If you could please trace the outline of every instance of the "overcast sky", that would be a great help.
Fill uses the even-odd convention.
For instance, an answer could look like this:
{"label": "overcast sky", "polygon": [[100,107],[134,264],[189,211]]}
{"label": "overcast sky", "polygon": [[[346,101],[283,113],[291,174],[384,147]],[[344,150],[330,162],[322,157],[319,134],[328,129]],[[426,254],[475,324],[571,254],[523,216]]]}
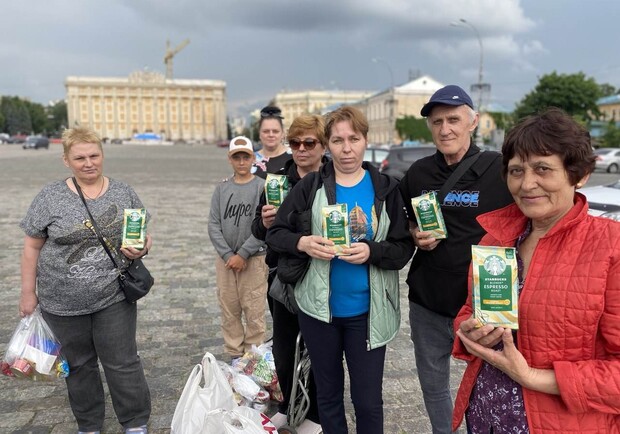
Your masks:
{"label": "overcast sky", "polygon": [[615,0],[89,0],[3,0],[0,9],[0,95],[18,95],[42,103],[65,97],[64,79],[69,75],[126,77],[133,71],[146,68],[165,73],[163,59],[167,38],[174,47],[188,37],[192,42],[174,58],[174,78],[219,79],[226,81],[229,112],[234,115],[238,107],[263,105],[281,89],[298,90],[316,89],[379,90],[390,87],[391,69],[395,85],[408,82],[410,71],[428,75],[445,84],[458,84],[466,88],[477,81],[480,51],[477,37],[471,28],[449,26],[462,18],[473,24],[482,38],[484,81],[492,84],[491,100],[509,109],[537,84],[539,76],[555,71],[562,73],[583,72],[598,82],[620,87],[620,25],[620,1]]}

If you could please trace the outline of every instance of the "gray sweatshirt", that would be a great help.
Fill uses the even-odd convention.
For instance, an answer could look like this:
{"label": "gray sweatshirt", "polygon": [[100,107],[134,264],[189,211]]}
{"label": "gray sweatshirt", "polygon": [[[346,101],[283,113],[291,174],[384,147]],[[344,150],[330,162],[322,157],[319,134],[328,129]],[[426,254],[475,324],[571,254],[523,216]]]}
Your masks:
{"label": "gray sweatshirt", "polygon": [[251,181],[245,184],[236,184],[233,177],[227,179],[217,185],[212,197],[208,227],[208,233],[211,241],[218,254],[225,262],[234,255],[238,254],[245,259],[255,255],[264,255],[266,251],[266,246],[264,242],[257,239],[251,234],[251,227],[256,208],[264,188],[264,180],[256,176]]}

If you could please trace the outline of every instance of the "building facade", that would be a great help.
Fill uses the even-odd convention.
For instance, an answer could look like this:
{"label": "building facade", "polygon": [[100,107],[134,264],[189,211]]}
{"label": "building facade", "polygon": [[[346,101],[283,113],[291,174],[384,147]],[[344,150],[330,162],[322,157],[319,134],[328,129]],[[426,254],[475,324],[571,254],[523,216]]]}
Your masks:
{"label": "building facade", "polygon": [[396,120],[406,116],[421,117],[420,112],[423,105],[429,100],[433,93],[445,85],[426,75],[424,75],[400,86],[396,86],[380,92],[356,103],[356,107],[363,111],[368,119],[369,125],[368,142],[372,144],[385,145],[400,144],[402,140],[396,130]]}
{"label": "building facade", "polygon": [[360,100],[366,98],[374,93],[373,91],[354,91],[332,90],[310,90],[308,91],[284,91],[277,93],[272,103],[281,109],[284,120],[283,120],[285,129],[288,130],[294,118],[302,114],[320,114],[325,107],[341,104],[350,104]]}
{"label": "building facade", "polygon": [[91,127],[103,137],[111,139],[121,139],[132,138],[135,134],[152,133],[157,134],[165,140],[180,140],[215,141],[227,138],[226,99],[226,82],[218,80],[168,79],[162,74],[148,71],[135,71],[128,78],[80,77],[71,76],[66,78],[68,120],[69,126],[83,125]]}
{"label": "building facade", "polygon": [[601,98],[596,102],[597,105],[601,114],[600,120],[605,121],[620,121],[620,94],[615,94],[617,95],[613,95]]}

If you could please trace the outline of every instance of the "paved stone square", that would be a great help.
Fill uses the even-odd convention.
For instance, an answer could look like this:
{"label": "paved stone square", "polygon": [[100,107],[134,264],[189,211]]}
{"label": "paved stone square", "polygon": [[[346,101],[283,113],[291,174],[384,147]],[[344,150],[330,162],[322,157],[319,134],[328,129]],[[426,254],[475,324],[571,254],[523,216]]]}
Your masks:
{"label": "paved stone square", "polygon": [[[214,250],[210,243],[206,229],[210,200],[215,185],[230,173],[225,150],[211,146],[140,146],[106,145],[104,174],[131,183],[154,218],[149,229],[155,239],[151,253],[145,261],[157,281],[149,296],[139,302],[138,343],[152,395],[153,409],[149,427],[151,433],[168,433],[175,406],[191,369],[207,351],[224,360],[218,306],[215,294]],[[46,183],[70,175],[61,159],[61,145],[51,145],[50,150],[23,150],[17,145],[0,145],[0,296],[0,354],[4,354],[9,339],[19,319],[17,314],[20,284],[20,259],[23,237],[18,225],[33,198]],[[62,434],[76,432],[77,428],[69,408],[64,382],[34,383],[0,376],[0,433],[45,433]],[[385,432],[389,434],[430,433],[430,425],[426,415],[416,374],[409,332],[405,279],[406,269],[401,272],[402,325],[398,337],[388,346],[384,382]],[[104,433],[121,433],[108,396]],[[453,371],[452,386],[455,394],[463,367],[459,362]],[[347,396],[347,414],[350,432],[355,432],[353,409]]]}

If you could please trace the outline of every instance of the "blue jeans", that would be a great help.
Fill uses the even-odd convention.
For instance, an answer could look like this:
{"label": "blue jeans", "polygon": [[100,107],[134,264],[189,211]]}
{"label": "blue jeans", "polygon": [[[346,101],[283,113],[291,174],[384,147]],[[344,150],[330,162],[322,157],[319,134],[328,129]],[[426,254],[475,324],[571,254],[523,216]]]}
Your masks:
{"label": "blue jeans", "polygon": [[411,338],[413,343],[418,376],[422,390],[426,409],[432,426],[433,434],[447,434],[452,433],[451,427],[453,408],[450,389],[450,358],[454,340],[453,319],[435,313],[417,304],[410,302],[410,310],[409,315],[411,330]]}
{"label": "blue jeans", "polygon": [[70,369],[70,373],[66,380],[70,404],[80,431],[98,431],[102,429],[105,415],[105,404],[104,391],[98,364],[99,359],[103,368],[117,418],[124,428],[140,427],[147,424],[151,410],[150,393],[137,350],[136,339],[136,327],[137,309],[136,305],[121,301],[107,308],[91,314],[76,316],[59,316],[43,312],[44,318],[62,345],[62,353],[67,359]]}
{"label": "blue jeans", "polygon": [[344,379],[343,352],[346,359],[350,379],[351,397],[355,409],[357,434],[383,434],[383,413],[382,384],[386,346],[367,351],[366,344],[368,329],[368,314],[347,318],[333,318],[331,323],[322,322],[300,312],[298,316],[300,327],[309,353],[316,386],[320,421],[324,434],[347,434],[348,430],[345,416],[344,399]]}

